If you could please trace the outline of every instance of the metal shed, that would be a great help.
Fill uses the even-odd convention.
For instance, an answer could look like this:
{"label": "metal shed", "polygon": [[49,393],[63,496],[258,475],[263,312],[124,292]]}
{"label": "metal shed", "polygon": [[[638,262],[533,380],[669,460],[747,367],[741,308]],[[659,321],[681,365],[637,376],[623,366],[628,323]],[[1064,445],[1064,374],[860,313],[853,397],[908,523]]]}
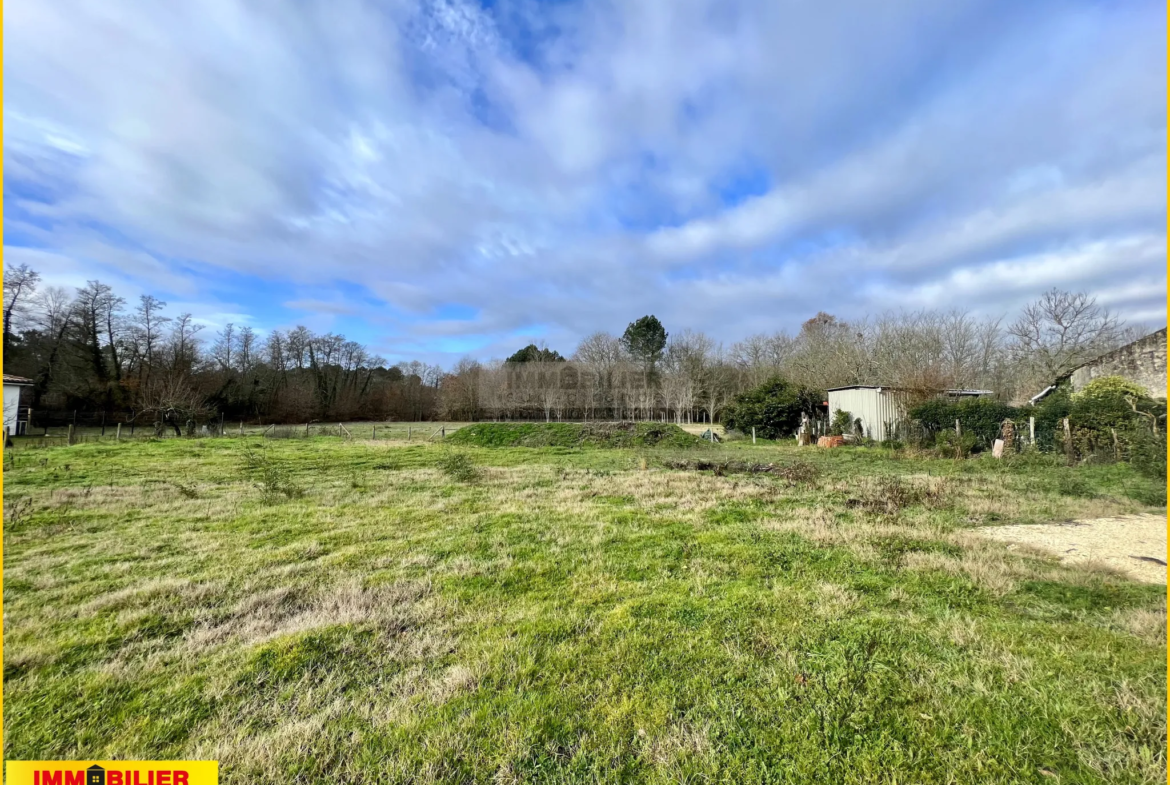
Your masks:
{"label": "metal shed", "polygon": [[[828,390],[828,407],[830,420],[839,411],[848,411],[854,420],[860,419],[864,436],[880,441],[893,436],[896,424],[907,419],[909,396],[905,390],[884,386],[852,385]],[[952,398],[975,397],[992,394],[989,390],[956,390],[941,391],[939,396]]]}
{"label": "metal shed", "polygon": [[30,379],[13,375],[3,374],[3,395],[4,427],[9,435],[15,435],[23,432],[23,426],[27,424],[20,417],[20,404],[22,388],[33,386],[34,382]]}

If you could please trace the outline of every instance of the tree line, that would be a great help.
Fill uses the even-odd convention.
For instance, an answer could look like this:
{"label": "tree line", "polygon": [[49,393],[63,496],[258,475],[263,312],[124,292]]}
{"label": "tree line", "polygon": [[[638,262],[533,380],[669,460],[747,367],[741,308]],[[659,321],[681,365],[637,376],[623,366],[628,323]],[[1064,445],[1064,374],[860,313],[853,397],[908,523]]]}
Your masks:
{"label": "tree line", "polygon": [[165,302],[145,294],[131,307],[107,285],[95,280],[72,292],[60,287],[41,287],[39,273],[23,264],[4,273],[4,372],[33,379],[32,396],[25,403],[44,413],[70,411],[118,413],[143,422],[162,422],[177,431],[189,422],[206,422],[219,417],[276,422],[306,422],[314,420],[424,420],[436,417],[442,368],[415,361],[391,365],[356,342],[334,333],[317,334],[302,326],[261,336],[251,327],[228,324],[211,336],[189,313],[164,316]]}
{"label": "tree line", "polygon": [[878,384],[924,390],[967,388],[989,389],[1004,402],[1026,398],[1083,363],[1142,335],[1084,292],[1048,291],[1009,321],[954,311],[899,312],[858,320],[844,320],[822,312],[805,321],[798,331],[754,335],[729,345],[689,328],[670,333],[654,315],[636,319],[620,334],[595,332],[566,354],[546,346],[528,345],[503,360],[460,359],[450,370],[415,361],[392,364],[342,335],[314,333],[302,326],[260,335],[252,327],[229,324],[211,335],[188,313],[166,315],[166,303],[149,294],[132,304],[98,280],[74,290],[42,286],[39,272],[22,264],[4,273],[4,371],[34,380],[30,404],[39,411],[109,412],[180,427],[182,423],[218,418],[304,423],[312,420],[659,419],[677,422],[716,421],[735,396],[777,376],[814,391],[852,384]]}
{"label": "tree line", "polygon": [[923,399],[942,389],[988,389],[999,401],[1023,401],[1086,362],[1142,336],[1143,328],[1130,326],[1088,294],[1050,290],[1025,307],[1014,319],[981,318],[965,311],[920,310],[849,321],[821,312],[805,321],[795,334],[784,332],[754,335],[729,345],[687,328],[671,335],[653,315],[632,322],[621,335],[600,331],[586,337],[567,358],[546,347],[528,346],[506,360],[485,362],[466,357],[441,379],[441,399],[444,415],[452,419],[659,419],[677,422],[717,422],[735,397],[777,378],[821,396],[829,388],[860,383],[904,388]]}

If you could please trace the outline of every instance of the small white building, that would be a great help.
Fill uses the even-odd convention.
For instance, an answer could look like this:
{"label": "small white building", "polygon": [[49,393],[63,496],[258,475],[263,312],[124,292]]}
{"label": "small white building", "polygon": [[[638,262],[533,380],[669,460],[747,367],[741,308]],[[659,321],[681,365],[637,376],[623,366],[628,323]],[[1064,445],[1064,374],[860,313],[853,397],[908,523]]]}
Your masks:
{"label": "small white building", "polygon": [[4,428],[8,434],[15,435],[21,432],[17,427],[20,420],[20,413],[21,389],[33,386],[34,382],[30,379],[13,375],[3,374],[3,396]]}
{"label": "small white building", "polygon": [[[830,420],[840,411],[848,411],[855,422],[860,419],[863,435],[879,441],[893,437],[896,424],[908,418],[909,396],[905,390],[890,387],[858,385],[828,389],[828,408]],[[945,390],[940,393],[941,397],[953,398],[976,397],[993,394],[988,390]]]}

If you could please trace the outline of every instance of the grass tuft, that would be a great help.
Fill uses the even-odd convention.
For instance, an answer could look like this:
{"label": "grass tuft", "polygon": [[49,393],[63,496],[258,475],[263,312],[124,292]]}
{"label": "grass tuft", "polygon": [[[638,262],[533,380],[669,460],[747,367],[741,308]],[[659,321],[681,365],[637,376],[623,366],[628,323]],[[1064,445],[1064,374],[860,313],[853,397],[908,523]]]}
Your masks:
{"label": "grass tuft", "polygon": [[449,478],[459,483],[473,483],[479,479],[479,472],[469,455],[465,453],[452,451],[444,455],[440,460],[438,465],[440,470]]}
{"label": "grass tuft", "polygon": [[295,482],[289,468],[270,457],[266,452],[248,446],[243,447],[245,469],[254,478],[256,487],[260,489],[266,501],[275,501],[283,497],[287,499],[295,499],[305,496],[305,489]]}

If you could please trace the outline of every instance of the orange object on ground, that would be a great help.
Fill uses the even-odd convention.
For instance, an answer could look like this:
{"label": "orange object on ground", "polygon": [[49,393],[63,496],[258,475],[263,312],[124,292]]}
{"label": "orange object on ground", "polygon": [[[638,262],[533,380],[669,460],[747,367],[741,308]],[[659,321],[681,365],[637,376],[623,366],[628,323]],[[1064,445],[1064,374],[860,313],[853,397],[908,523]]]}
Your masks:
{"label": "orange object on ground", "polygon": [[839,435],[837,436],[822,436],[818,438],[817,445],[818,447],[829,448],[841,446],[844,444],[844,437]]}

